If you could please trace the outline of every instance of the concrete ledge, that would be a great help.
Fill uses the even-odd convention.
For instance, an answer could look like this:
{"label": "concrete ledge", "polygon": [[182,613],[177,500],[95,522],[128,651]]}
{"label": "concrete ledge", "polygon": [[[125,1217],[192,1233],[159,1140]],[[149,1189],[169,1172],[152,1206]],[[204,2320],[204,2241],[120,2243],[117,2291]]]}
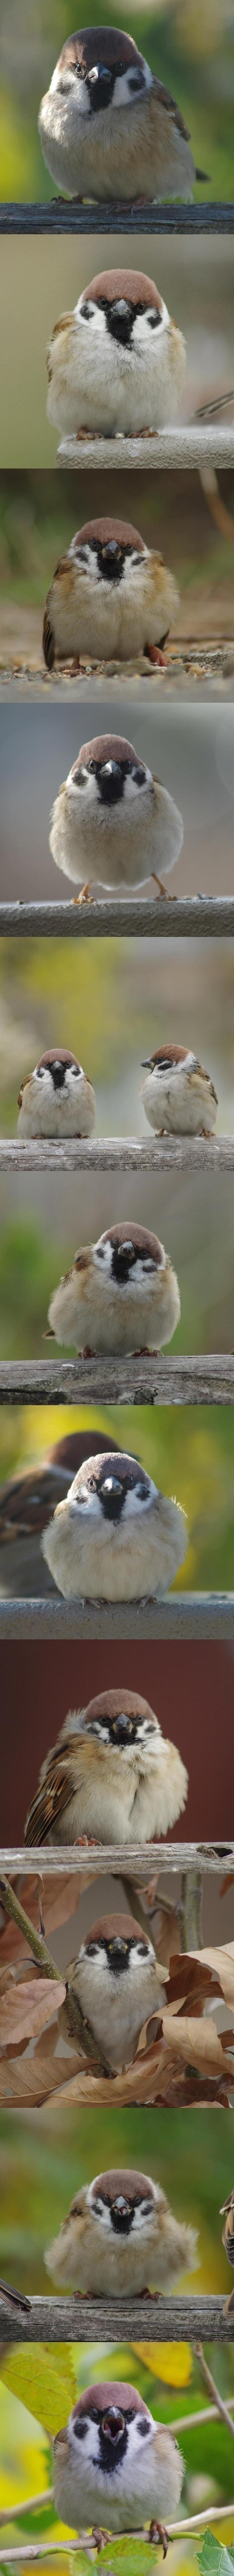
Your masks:
{"label": "concrete ledge", "polygon": [[165,898],[120,898],[86,901],[80,906],[75,899],[36,903],[0,902],[0,937],[53,937],[60,936],[68,938],[130,936],[141,938],[175,938],[229,937],[234,935],[234,897],[197,895],[192,898],[168,897],[165,892]]}
{"label": "concrete ledge", "polygon": [[124,1603],[108,1605],[63,1599],[57,1594],[38,1597],[0,1598],[0,1638],[40,1640],[49,1639],[88,1639],[96,1643],[100,1638],[112,1643],[115,1639],[176,1641],[182,1638],[212,1640],[216,1638],[221,1642],[234,1641],[234,1593],[194,1594],[169,1594],[163,1601],[150,1601],[133,1605]]}
{"label": "concrete ledge", "polygon": [[192,423],[158,433],[135,437],[124,436],[119,433],[111,439],[98,435],[71,435],[61,441],[57,454],[57,465],[68,469],[103,470],[163,469],[172,470],[233,467],[234,459],[234,417],[230,426]]}

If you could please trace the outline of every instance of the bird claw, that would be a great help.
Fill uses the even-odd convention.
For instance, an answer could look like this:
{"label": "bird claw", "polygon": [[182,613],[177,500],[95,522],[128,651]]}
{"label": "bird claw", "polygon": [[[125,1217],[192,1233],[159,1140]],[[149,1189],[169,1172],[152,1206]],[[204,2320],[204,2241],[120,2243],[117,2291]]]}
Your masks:
{"label": "bird claw", "polygon": [[98,2553],[100,2553],[109,2539],[109,2532],[102,2527],[93,2527],[91,2536],[93,2541],[95,2541]]}
{"label": "bird claw", "polygon": [[163,883],[159,878],[156,871],[152,871],[152,877],[158,888],[160,896],[165,900],[171,900],[173,903],[177,898],[174,893],[172,895],[169,890],[169,889],[165,887]]}
{"label": "bird claw", "polygon": [[168,2546],[169,2545],[167,2532],[161,2522],[158,2522],[153,2518],[150,2524],[149,2536],[149,2540],[152,2544],[158,2538],[160,2539],[163,2551],[163,2558],[166,2558]]}
{"label": "bird claw", "polygon": [[89,1836],[85,1833],[84,1834],[76,1837],[76,1847],[84,1847],[90,1848],[92,1847],[96,1848],[96,1838]]}
{"label": "bird claw", "polygon": [[167,667],[165,656],[161,648],[147,642],[145,647],[145,651],[149,659],[153,666],[158,666],[163,669]]}
{"label": "bird claw", "polygon": [[74,904],[78,907],[81,907],[85,900],[92,905],[94,899],[90,891],[89,883],[88,881],[81,890],[79,896],[72,899]]}

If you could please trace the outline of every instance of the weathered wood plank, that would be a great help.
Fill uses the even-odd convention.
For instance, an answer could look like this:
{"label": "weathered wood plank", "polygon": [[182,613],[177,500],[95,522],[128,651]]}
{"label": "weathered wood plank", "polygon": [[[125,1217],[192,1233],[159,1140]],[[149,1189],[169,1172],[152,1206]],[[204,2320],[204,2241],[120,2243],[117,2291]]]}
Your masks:
{"label": "weathered wood plank", "polygon": [[161,1356],[114,1358],[95,1357],[85,1360],[79,1353],[75,1359],[54,1359],[6,1362],[0,1362],[0,1404],[61,1404],[99,1401],[124,1405],[201,1404],[229,1404],[234,1402],[234,1354],[167,1357]]}
{"label": "weathered wood plank", "polygon": [[152,1640],[203,1639],[234,1640],[234,1594],[171,1594],[161,1601],[149,1601],[138,1604],[114,1604],[83,1602],[78,1599],[62,1599],[59,1595],[24,1598],[0,1599],[0,1638],[59,1639],[88,1639],[96,1643],[100,1638],[112,1642],[116,1639]]}
{"label": "weathered wood plank", "polygon": [[2,2343],[64,2342],[68,2341],[113,2342],[129,2343],[131,2339],[164,2342],[205,2340],[232,2343],[234,2339],[234,2311],[227,2313],[222,2295],[163,2297],[158,2300],[153,2297],[139,2300],[93,2300],[89,2298],[60,2298],[55,2295],[31,2298],[28,2309],[23,2312],[0,2298],[0,2330]]}
{"label": "weathered wood plank", "polygon": [[213,938],[234,936],[234,897],[221,896],[216,898],[197,895],[192,898],[170,898],[165,895],[165,901],[161,898],[146,899],[141,897],[85,902],[80,906],[72,899],[65,901],[33,903],[16,902],[0,904],[0,937],[62,936],[70,938],[118,936],[173,938],[182,936],[194,938],[206,936]]}
{"label": "weathered wood plank", "polygon": [[112,438],[71,435],[59,445],[57,455],[58,468],[86,470],[125,470],[131,472],[135,469],[168,470],[201,469],[210,465],[217,470],[232,467],[234,460],[234,419],[229,425],[210,422],[202,425],[193,421],[187,425],[181,424],[171,431],[165,430],[159,433],[136,437],[117,434]]}
{"label": "weathered wood plank", "polygon": [[74,201],[67,202],[58,198],[45,204],[40,202],[28,203],[10,201],[2,205],[0,211],[0,232],[27,233],[120,234],[165,234],[175,233],[188,234],[231,233],[234,229],[234,202],[214,201],[185,205],[177,203],[165,204],[150,203],[141,211],[133,210],[131,205],[122,212],[116,211],[115,203],[84,203],[80,208]]}
{"label": "weathered wood plank", "polygon": [[165,1170],[199,1172],[219,1170],[234,1171],[234,1135],[214,1136],[207,1139],[200,1137],[148,1136],[147,1129],[141,1138],[98,1137],[60,1141],[40,1138],[33,1142],[16,1137],[0,1139],[0,1170],[33,1171],[62,1170],[84,1172],[102,1171],[140,1172]]}
{"label": "weathered wood plank", "polygon": [[171,1872],[175,1874],[187,1872],[193,1877],[194,1869],[205,1876],[210,1875],[223,1876],[224,1870],[232,1871],[234,1867],[234,1841],[225,1844],[173,1842],[168,1841],[144,1845],[106,1846],[98,1844],[85,1848],[60,1844],[54,1849],[43,1846],[16,1846],[0,1848],[0,1875],[8,1876],[11,1880],[17,1873],[29,1876],[46,1867],[46,1875],[56,1879],[65,1872],[77,1876],[77,1862],[85,1883],[87,1875],[108,1874],[127,1877],[147,1884],[152,1870],[152,1862],[157,1863],[161,1874]]}

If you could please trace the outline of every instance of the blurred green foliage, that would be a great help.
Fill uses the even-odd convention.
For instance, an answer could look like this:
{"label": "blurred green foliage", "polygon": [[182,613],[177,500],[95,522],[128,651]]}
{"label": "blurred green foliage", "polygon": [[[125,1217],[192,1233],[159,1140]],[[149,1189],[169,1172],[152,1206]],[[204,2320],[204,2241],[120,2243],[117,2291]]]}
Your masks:
{"label": "blurred green foliage", "polygon": [[[234,2112],[176,2111],[114,2107],[95,2111],[95,2138],[89,2112],[47,2108],[31,2114],[3,2111],[0,2115],[0,2273],[25,2293],[42,2294],[49,2285],[43,2262],[44,2250],[63,2221],[74,2194],[97,2173],[117,2165],[132,2165],[160,2181],[177,2218],[199,2228],[199,2270],[194,2277],[194,2288],[203,2292],[228,2292],[230,2280],[222,2239],[220,2209],[232,2186],[234,2154]],[[229,2351],[232,2362],[234,2387],[234,2352]],[[160,2369],[160,2351],[157,2347],[158,2369]]]}
{"label": "blurred green foliage", "polygon": [[[82,470],[75,478],[72,472],[45,468],[24,472],[15,469],[0,474],[0,576],[2,592],[22,605],[43,606],[48,587],[57,563],[70,544],[77,526],[85,525],[95,508],[96,484],[93,476]],[[166,555],[184,597],[199,578],[209,583],[209,610],[215,584],[220,588],[231,575],[230,536],[234,529],[234,473],[231,467],[225,474],[224,496],[229,515],[230,531],[227,518],[227,537],[214,521],[210,504],[210,493],[205,491],[196,472],[158,472],[157,477],[134,472],[134,525],[138,524],[147,544],[158,546]],[[113,510],[113,476],[105,467],[98,477],[99,514]],[[116,469],[114,491],[116,516],[126,516],[126,485],[124,473]]]}
{"label": "blurred green foliage", "polygon": [[[206,10],[202,6],[202,0],[159,0],[140,7],[130,0],[128,8],[118,5],[118,25],[123,28],[126,24],[157,75],[177,99],[191,133],[195,164],[207,174],[207,184],[199,185],[195,192],[198,198],[233,198],[233,92],[234,70],[233,21],[231,8],[222,9],[222,0],[206,0]],[[71,31],[71,0],[7,0],[1,0],[0,21],[0,118],[1,140],[1,193],[3,197],[49,199],[54,191],[42,157],[37,129],[37,119],[41,93],[48,87],[54,65],[64,41]],[[98,24],[100,20],[100,0],[86,0],[86,24]],[[115,24],[116,6],[106,1],[105,24]],[[76,0],[76,27],[84,24],[84,0]]]}

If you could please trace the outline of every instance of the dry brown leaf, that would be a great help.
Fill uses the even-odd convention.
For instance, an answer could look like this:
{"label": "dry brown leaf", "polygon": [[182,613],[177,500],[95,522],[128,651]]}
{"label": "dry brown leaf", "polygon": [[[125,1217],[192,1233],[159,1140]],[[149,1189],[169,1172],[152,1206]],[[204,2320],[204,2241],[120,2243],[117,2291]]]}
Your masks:
{"label": "dry brown leaf", "polygon": [[168,2009],[177,2014],[183,2014],[187,2011],[192,2014],[203,2013],[204,2004],[209,1998],[220,1994],[220,1978],[209,1965],[205,1955],[194,1953],[190,1954],[171,1955],[170,1964],[170,1977],[167,1992]]}
{"label": "dry brown leaf", "polygon": [[[213,2021],[204,2015],[201,2020],[195,2017],[190,2019],[187,2015],[174,2017],[168,2009],[162,2015],[161,2029],[167,2048],[171,2049],[175,2058],[178,2053],[188,2065],[193,2065],[202,2072],[206,2070],[214,2075],[221,2073],[231,2077],[234,2084],[234,2036],[232,2029],[224,2034],[219,2033]],[[229,2042],[233,2050],[232,2057],[228,2055]]]}
{"label": "dry brown leaf", "polygon": [[[87,1872],[87,1878],[79,1870],[73,1874],[66,1871],[56,1878],[42,1868],[42,1888],[43,1916],[45,1923],[45,1935],[47,1942],[49,1932],[56,1929],[76,1913],[81,1895],[89,1882],[91,1873]],[[41,1881],[38,1874],[30,1876],[12,1878],[12,1885],[33,1926],[40,1932],[39,1901]],[[0,1929],[0,1954],[2,1962],[18,1959],[18,1953],[23,1958],[28,1957],[28,1944],[22,1937],[13,1919],[5,1918]]]}
{"label": "dry brown leaf", "polygon": [[33,1983],[10,1987],[5,1995],[0,1996],[0,2049],[14,2045],[38,2036],[39,2032],[51,2021],[58,2007],[64,2001],[66,1990],[64,1982],[43,1977]]}
{"label": "dry brown leaf", "polygon": [[[35,2058],[24,2053],[24,2058],[17,2055],[10,2059],[5,2057],[0,2059],[0,2107],[29,2109],[39,2107],[48,2101],[55,2094],[60,2103],[63,2099],[63,2083],[62,2070],[64,2066],[64,2076],[67,2062],[65,2058],[61,2062],[61,2082],[58,2088],[58,2063],[52,2056],[50,2061],[37,2051]],[[75,2074],[77,2066],[77,2057],[71,2060],[71,2073]]]}
{"label": "dry brown leaf", "polygon": [[[205,1964],[220,1981],[220,1987],[225,2001],[234,2011],[234,1941],[215,1948],[205,1948],[201,1956]],[[200,1954],[194,1954],[199,1958]]]}

